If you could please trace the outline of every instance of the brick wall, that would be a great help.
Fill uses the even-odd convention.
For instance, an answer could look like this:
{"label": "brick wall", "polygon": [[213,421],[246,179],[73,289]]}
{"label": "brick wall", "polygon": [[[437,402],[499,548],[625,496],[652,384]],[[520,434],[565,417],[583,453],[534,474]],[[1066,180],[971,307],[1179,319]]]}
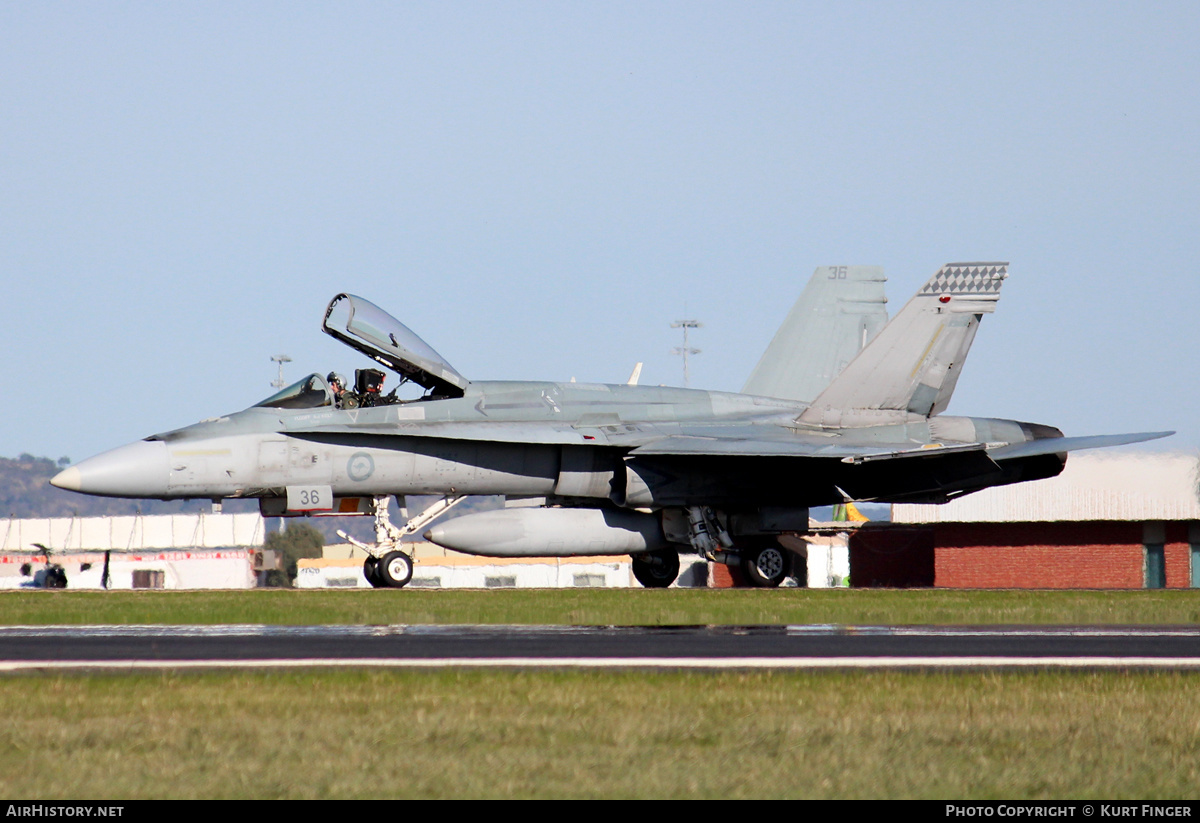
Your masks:
{"label": "brick wall", "polygon": [[713,563],[711,567],[711,588],[738,588],[747,586],[744,575],[740,567],[732,566],[720,563]]}
{"label": "brick wall", "polygon": [[[1142,588],[1145,583],[1145,560],[1142,523],[1097,522],[1087,523],[943,524],[936,528],[936,586],[953,587],[1128,588]],[[1165,550],[1166,581],[1168,588],[1184,588],[1190,586],[1190,553],[1186,523],[1167,523]]]}
{"label": "brick wall", "polygon": [[1167,588],[1185,588],[1190,587],[1190,560],[1191,548],[1188,539],[1188,523],[1167,523],[1166,528],[1166,542],[1164,547],[1166,578]]}
{"label": "brick wall", "polygon": [[1144,558],[1141,523],[1017,523],[1013,524],[943,524],[937,528],[935,585],[939,587],[1008,588],[1142,588],[1144,584]]}

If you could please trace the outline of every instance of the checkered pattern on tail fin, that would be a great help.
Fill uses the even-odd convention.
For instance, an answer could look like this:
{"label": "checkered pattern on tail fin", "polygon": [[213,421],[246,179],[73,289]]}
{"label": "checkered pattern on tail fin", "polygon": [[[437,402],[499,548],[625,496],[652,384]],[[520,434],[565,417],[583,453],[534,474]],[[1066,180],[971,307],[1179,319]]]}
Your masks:
{"label": "checkered pattern on tail fin", "polygon": [[952,263],[944,266],[928,281],[919,293],[923,295],[960,294],[998,294],[1007,275],[1008,263]]}

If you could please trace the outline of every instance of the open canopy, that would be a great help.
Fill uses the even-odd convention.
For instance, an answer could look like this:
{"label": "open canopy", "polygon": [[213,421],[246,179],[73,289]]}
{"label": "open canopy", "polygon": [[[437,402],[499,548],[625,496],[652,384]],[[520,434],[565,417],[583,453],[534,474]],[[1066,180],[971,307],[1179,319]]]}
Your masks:
{"label": "open canopy", "polygon": [[374,304],[360,297],[343,293],[334,297],[327,308],[322,325],[322,330],[428,390],[435,395],[454,397],[462,396],[469,382],[452,367],[431,347],[404,325]]}

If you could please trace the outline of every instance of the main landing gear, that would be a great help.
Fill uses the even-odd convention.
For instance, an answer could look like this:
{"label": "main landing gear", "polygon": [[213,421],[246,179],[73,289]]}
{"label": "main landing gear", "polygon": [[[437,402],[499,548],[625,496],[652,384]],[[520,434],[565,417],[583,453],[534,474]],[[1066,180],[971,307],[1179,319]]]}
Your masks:
{"label": "main landing gear", "polygon": [[368,554],[363,569],[366,580],[375,588],[402,588],[413,578],[414,558],[401,548],[403,538],[418,531],[465,498],[465,496],[446,497],[431,506],[399,528],[392,524],[388,514],[389,496],[374,496],[376,542],[371,544],[364,543],[339,530],[338,535]]}
{"label": "main landing gear", "polygon": [[784,549],[773,539],[758,540],[742,550],[742,569],[747,579],[753,586],[763,588],[774,588],[779,586],[788,574],[789,559]]}
{"label": "main landing gear", "polygon": [[687,508],[690,544],[697,553],[711,561],[740,566],[748,583],[754,587],[765,588],[777,588],[790,573],[790,558],[773,535],[740,536],[735,542],[712,508],[696,506]]}
{"label": "main landing gear", "polygon": [[666,588],[678,577],[680,567],[679,554],[673,550],[663,550],[644,554],[632,555],[631,562],[633,575],[644,588]]}

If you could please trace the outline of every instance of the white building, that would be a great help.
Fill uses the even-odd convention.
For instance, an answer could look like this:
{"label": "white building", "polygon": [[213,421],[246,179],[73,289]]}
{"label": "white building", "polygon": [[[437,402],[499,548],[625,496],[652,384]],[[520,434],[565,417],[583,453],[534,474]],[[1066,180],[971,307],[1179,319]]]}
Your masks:
{"label": "white building", "polygon": [[[413,588],[517,588],[634,587],[639,585],[633,577],[629,555],[596,557],[500,558],[479,557],[455,552],[424,541],[405,545],[415,556],[413,579],[408,585]],[[300,588],[371,588],[363,573],[364,552],[346,544],[326,546],[324,558],[300,560],[295,585]],[[691,564],[684,556],[677,586],[708,586],[708,564],[697,560]]]}
{"label": "white building", "polygon": [[264,544],[264,520],[258,513],[232,514],[194,514],[111,517],[11,519],[0,520],[0,589],[35,587],[43,583],[48,562],[63,567],[70,589],[101,589],[107,560],[109,589],[152,588],[175,589],[252,588],[251,552]]}

